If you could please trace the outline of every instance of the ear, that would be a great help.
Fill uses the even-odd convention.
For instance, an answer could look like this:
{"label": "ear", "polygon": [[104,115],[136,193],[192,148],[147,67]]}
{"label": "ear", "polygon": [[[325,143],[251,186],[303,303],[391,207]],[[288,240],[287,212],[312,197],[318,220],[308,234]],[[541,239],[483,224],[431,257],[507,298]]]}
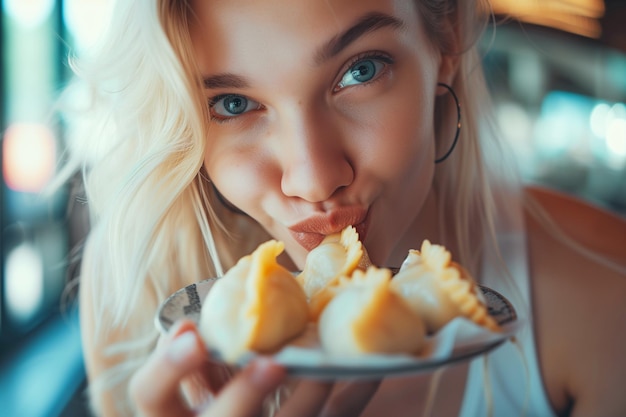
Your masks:
{"label": "ear", "polygon": [[[441,57],[437,79],[438,83],[443,83],[452,86],[454,81],[455,80],[459,70],[461,58],[461,54],[454,53],[452,54],[442,54]],[[437,96],[448,92],[444,87],[439,86],[437,89]]]}
{"label": "ear", "polygon": [[[459,70],[462,57],[464,53],[461,40],[461,31],[460,26],[457,22],[456,12],[445,18],[445,39],[440,41],[440,58],[437,83],[443,83],[449,85],[453,85]],[[442,87],[438,87],[437,92],[438,96],[448,91]]]}

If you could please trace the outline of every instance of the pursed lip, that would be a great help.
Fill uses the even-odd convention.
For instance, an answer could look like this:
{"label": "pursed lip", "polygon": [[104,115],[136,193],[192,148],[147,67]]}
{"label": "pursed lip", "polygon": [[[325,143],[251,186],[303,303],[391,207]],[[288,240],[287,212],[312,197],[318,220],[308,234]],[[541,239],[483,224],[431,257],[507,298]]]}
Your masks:
{"label": "pursed lip", "polygon": [[367,232],[368,218],[368,210],[361,207],[341,207],[326,213],[315,214],[300,222],[288,227],[291,234],[296,241],[308,251],[317,247],[326,236],[340,232],[347,227],[351,225],[355,227],[361,241],[363,241]]}

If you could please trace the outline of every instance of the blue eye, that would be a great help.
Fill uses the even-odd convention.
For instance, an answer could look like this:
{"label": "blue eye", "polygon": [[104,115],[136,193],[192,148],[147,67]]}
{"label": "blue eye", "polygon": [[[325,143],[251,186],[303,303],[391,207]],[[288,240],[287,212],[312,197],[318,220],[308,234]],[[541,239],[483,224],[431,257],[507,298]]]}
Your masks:
{"label": "blue eye", "polygon": [[376,66],[374,62],[370,60],[366,60],[358,63],[353,67],[351,68],[350,73],[351,77],[356,81],[360,82],[364,82],[368,81],[373,78],[376,73]]}
{"label": "blue eye", "polygon": [[260,103],[241,95],[231,94],[227,94],[216,97],[210,101],[211,115],[218,119],[226,119],[235,117],[245,113],[251,110],[255,110],[261,107]]}
{"label": "blue eye", "polygon": [[380,58],[373,59],[363,59],[356,62],[346,71],[337,86],[336,90],[349,86],[366,83],[376,78],[385,67],[386,63]]}

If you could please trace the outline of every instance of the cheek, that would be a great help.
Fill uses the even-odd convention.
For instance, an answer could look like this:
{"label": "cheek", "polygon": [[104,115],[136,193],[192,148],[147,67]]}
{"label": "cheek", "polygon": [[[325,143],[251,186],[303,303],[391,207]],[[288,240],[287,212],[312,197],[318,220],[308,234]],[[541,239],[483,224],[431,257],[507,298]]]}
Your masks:
{"label": "cheek", "polygon": [[387,263],[390,255],[417,216],[430,190],[434,173],[435,148],[433,116],[434,107],[434,93],[429,99],[429,92],[421,85],[410,89],[410,94],[406,91],[396,91],[376,105],[370,105],[360,120],[361,124],[359,141],[361,145],[357,159],[361,161],[360,168],[364,178],[361,184],[367,195],[375,196],[373,216],[366,244],[373,260],[381,264]]}
{"label": "cheek", "polygon": [[[430,187],[434,167],[435,147],[433,117],[433,103],[423,94],[416,93],[400,101],[403,106],[400,110],[388,112],[386,120],[387,126],[381,129],[381,134],[386,136],[386,149],[380,151],[380,161],[386,168],[387,179],[389,183],[387,193],[397,206],[399,210],[404,209],[408,215],[416,214],[422,202]],[[405,194],[407,190],[412,190],[408,195],[414,198],[408,198]]]}
{"label": "cheek", "polygon": [[273,171],[270,164],[266,162],[261,151],[257,149],[242,148],[214,147],[208,146],[204,161],[207,172],[213,183],[228,201],[253,217],[257,217],[259,208],[261,204],[263,195],[273,181]]}
{"label": "cheek", "polygon": [[381,179],[397,180],[399,176],[405,176],[417,170],[418,166],[434,159],[433,109],[432,104],[425,95],[418,92],[409,94],[404,90],[391,95],[377,103],[364,108],[360,117],[360,133],[357,139],[359,159],[376,172]]}
{"label": "cheek", "polygon": [[[378,138],[373,150],[368,153],[370,160],[368,164],[374,175],[384,186],[385,204],[392,204],[400,210],[406,210],[408,214],[418,211],[423,197],[429,190],[434,170],[434,164],[435,152],[432,113],[429,105],[417,105],[419,100],[411,100],[410,104],[414,110],[410,111],[388,111],[383,119],[384,123],[371,130]],[[406,190],[412,190],[407,197]]]}

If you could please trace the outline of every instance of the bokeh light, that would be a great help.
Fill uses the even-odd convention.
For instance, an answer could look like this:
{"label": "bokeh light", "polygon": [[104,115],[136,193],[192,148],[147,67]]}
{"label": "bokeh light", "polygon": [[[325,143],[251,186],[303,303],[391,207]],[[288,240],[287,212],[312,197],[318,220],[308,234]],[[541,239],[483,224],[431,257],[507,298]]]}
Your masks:
{"label": "bokeh light", "polygon": [[110,16],[111,0],[66,0],[63,3],[62,15],[68,32],[72,35],[76,49],[80,51],[85,49],[94,44],[100,37],[106,28]]}
{"label": "bokeh light", "polygon": [[5,282],[5,298],[8,315],[17,321],[22,322],[26,322],[34,316],[38,311],[42,303],[44,294],[44,275],[43,261],[40,253],[35,247],[27,243],[23,243],[14,248],[8,253],[5,264],[4,276]]}
{"label": "bokeh light", "polygon": [[590,126],[591,130],[596,137],[603,138],[606,133],[607,124],[607,120],[611,107],[606,103],[598,103],[593,109],[590,116]]}
{"label": "bokeh light", "polygon": [[4,0],[2,4],[5,13],[22,27],[29,29],[39,26],[49,18],[53,10],[55,1],[53,0]]}
{"label": "bokeh light", "polygon": [[613,159],[618,159],[617,163],[623,163],[624,159],[626,159],[626,118],[614,118],[609,125],[607,129],[606,140],[608,150],[611,152]]}
{"label": "bokeh light", "polygon": [[590,116],[590,128],[596,138],[596,140],[603,150],[603,158],[608,166],[618,170],[626,166],[626,105],[619,103],[613,104],[612,106],[606,103],[599,103],[594,106]]}
{"label": "bokeh light", "polygon": [[11,125],[7,128],[3,142],[3,173],[5,182],[9,188],[15,191],[36,193],[42,191],[54,175],[56,160],[56,144],[54,135],[50,128],[40,124],[29,124],[20,123]]}

